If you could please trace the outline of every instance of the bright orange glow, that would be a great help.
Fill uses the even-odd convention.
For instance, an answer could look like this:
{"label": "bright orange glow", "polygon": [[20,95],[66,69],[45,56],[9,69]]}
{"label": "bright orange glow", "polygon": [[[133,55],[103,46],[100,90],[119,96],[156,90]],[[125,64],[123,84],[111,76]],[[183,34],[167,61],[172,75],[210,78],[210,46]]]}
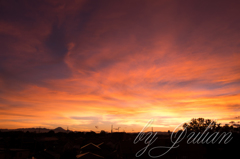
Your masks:
{"label": "bright orange glow", "polygon": [[[239,14],[239,8],[233,3],[217,3],[209,2],[209,7],[197,2],[184,4],[177,1],[173,3],[164,0],[151,2],[133,2],[125,1],[120,4],[112,2],[71,1],[73,2],[56,1],[38,4],[34,11],[32,5],[23,3],[19,6],[6,1],[0,9],[5,13],[0,21],[0,39],[1,43],[0,68],[0,128],[40,127],[54,128],[59,126],[73,130],[85,131],[91,130],[98,131],[103,130],[110,131],[111,124],[127,132],[138,131],[152,118],[156,119],[153,125],[154,130],[163,131],[172,130],[182,122],[199,117],[214,119],[218,119],[220,123],[226,123],[237,118],[240,112],[240,63]],[[94,127],[99,126],[99,130]]]}

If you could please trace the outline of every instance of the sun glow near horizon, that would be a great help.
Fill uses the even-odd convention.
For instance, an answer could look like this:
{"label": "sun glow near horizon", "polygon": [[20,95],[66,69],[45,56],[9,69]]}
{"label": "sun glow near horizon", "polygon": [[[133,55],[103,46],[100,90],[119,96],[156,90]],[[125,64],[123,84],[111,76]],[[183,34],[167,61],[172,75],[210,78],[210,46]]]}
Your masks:
{"label": "sun glow near horizon", "polygon": [[237,119],[240,111],[240,60],[239,29],[239,21],[236,15],[240,15],[239,6],[233,3],[211,2],[207,5],[199,2],[184,3],[177,1],[173,3],[166,1],[149,2],[145,1],[136,1],[132,2],[124,1],[120,4],[116,2],[64,1],[47,1],[14,4],[16,2],[3,2],[0,8],[4,14],[0,20],[1,27],[0,32],[1,47],[0,62],[0,128],[35,127],[39,126],[48,128],[67,127],[80,131],[91,130],[96,131],[103,130],[110,131],[112,125],[128,132],[140,131],[150,118],[155,118],[154,125],[156,131],[162,131],[173,130],[176,126],[185,121],[194,118],[218,119],[224,123]]}

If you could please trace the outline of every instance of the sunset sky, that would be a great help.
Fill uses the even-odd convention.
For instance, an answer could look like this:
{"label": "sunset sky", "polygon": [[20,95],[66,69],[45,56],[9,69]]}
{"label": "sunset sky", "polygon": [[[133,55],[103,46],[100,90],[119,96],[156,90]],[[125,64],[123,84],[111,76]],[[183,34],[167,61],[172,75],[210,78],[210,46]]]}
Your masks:
{"label": "sunset sky", "polygon": [[183,121],[201,117],[209,119],[217,119],[221,123],[232,121],[237,121],[236,117],[240,115],[240,1],[201,0],[125,0],[109,1],[103,0],[75,0],[70,1],[56,0],[16,1],[9,0],[0,2],[0,128],[24,128],[39,127],[52,128],[61,127],[79,131],[100,130],[110,131],[112,124],[114,128],[121,127],[118,131],[140,131],[151,118],[155,119],[153,126],[154,130],[163,131],[172,130]]}

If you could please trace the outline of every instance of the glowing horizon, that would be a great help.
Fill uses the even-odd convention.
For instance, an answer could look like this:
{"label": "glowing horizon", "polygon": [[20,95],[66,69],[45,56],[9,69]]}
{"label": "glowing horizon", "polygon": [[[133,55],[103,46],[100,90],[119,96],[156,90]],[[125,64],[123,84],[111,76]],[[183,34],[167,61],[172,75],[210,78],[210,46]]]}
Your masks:
{"label": "glowing horizon", "polygon": [[162,131],[173,130],[176,126],[185,121],[194,118],[218,119],[220,123],[225,123],[238,120],[240,109],[240,63],[239,14],[239,3],[213,1],[206,3],[198,1],[189,1],[184,3],[179,1],[124,1],[120,3],[113,1],[101,1],[93,2],[92,1],[63,1],[23,2],[19,3],[7,1],[1,3],[0,8],[4,14],[0,17],[0,38],[1,42],[0,67],[0,128],[44,127],[49,128],[68,127],[72,130],[85,131],[98,131],[102,130],[109,131],[112,125],[128,132],[139,131],[151,118],[155,118],[154,127],[155,131]]}

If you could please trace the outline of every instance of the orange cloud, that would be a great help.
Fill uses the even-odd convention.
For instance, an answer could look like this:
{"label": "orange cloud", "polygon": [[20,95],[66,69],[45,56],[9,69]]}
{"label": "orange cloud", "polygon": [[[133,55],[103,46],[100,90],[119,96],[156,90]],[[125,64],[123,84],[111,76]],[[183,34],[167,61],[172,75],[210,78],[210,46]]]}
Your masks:
{"label": "orange cloud", "polygon": [[177,2],[159,1],[154,2],[124,1],[119,4],[115,2],[101,2],[93,3],[89,1],[55,1],[49,2],[40,2],[22,3],[18,6],[6,1],[1,8],[4,13],[0,21],[0,45],[2,52],[0,56],[0,121],[0,128],[34,127],[39,126],[52,128],[60,126],[76,130],[95,130],[96,123],[101,129],[109,131],[112,124],[128,131],[139,131],[151,118],[155,118],[154,127],[158,130],[168,130],[189,119],[199,117],[220,119],[225,122],[239,115],[240,74],[239,53],[239,22],[238,18],[239,12],[237,5],[232,2],[226,4],[221,2],[216,3],[210,2],[207,6],[199,2],[190,2],[186,4]]}

